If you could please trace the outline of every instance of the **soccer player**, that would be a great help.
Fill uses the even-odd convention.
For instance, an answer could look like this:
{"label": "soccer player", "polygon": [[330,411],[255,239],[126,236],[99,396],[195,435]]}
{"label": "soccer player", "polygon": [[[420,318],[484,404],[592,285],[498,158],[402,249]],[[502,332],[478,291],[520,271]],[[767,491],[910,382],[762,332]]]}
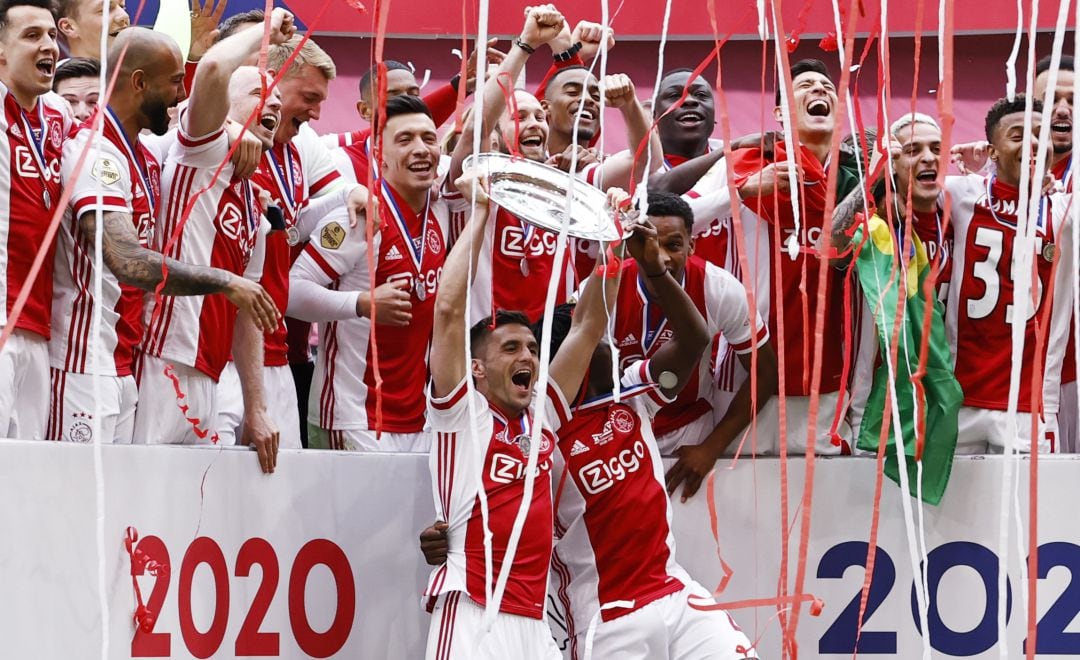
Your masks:
{"label": "soccer player", "polygon": [[[1072,142],[1072,105],[1074,82],[1074,58],[1069,56],[1061,56],[1052,100],[1054,106],[1051,118],[1052,161],[1052,172],[1065,191],[1072,192],[1073,147]],[[1073,329],[1069,331],[1065,355],[1063,359],[1061,379],[1062,383],[1058,419],[1061,451],[1072,453],[1080,451],[1080,409],[1078,411],[1076,346]],[[1052,60],[1049,55],[1037,61],[1033,93],[1036,100],[1043,101],[1049,84]]]}
{"label": "soccer player", "polygon": [[102,21],[102,0],[60,0],[59,5],[59,19],[56,24],[66,44],[69,57],[100,59],[102,30],[107,30],[107,46],[111,48],[119,32],[130,25],[130,18],[126,11],[124,0],[108,0],[108,20],[105,26]]}
{"label": "soccer player", "polygon": [[[262,282],[281,310],[288,306],[289,269],[321,215],[301,212],[314,200],[338,191],[349,205],[351,218],[355,218],[367,202],[367,190],[360,186],[344,186],[328,150],[306,122],[319,117],[322,103],[327,97],[329,81],[337,75],[334,61],[313,41],[307,40],[278,84],[282,97],[281,120],[276,128],[273,147],[265,153],[252,181],[270,194],[273,204],[282,209],[287,231],[268,234]],[[281,434],[281,446],[294,447],[306,443],[306,426],[300,427],[301,408],[306,418],[306,406],[313,367],[309,345],[310,323],[291,321],[288,330],[283,320],[265,339],[264,375],[267,406]],[[287,42],[270,48],[268,52],[268,69],[277,73],[297,48],[301,37],[294,37]],[[238,418],[236,403],[226,403],[229,418]],[[234,390],[232,400],[239,401]]]}
{"label": "soccer player", "polygon": [[[138,388],[132,375],[133,350],[143,335],[144,291],[157,292],[164,296],[200,296],[221,293],[263,328],[274,327],[280,315],[271,298],[258,284],[222,269],[196,266],[165,257],[149,248],[160,196],[160,157],[151,152],[138,136],[143,129],[162,136],[169,129],[168,109],[183,99],[183,63],[176,43],[166,35],[139,27],[123,30],[111,49],[107,69],[118,72],[117,83],[103,117],[103,139],[96,140],[91,126],[85,126],[63,146],[62,178],[72,190],[69,210],[58,236],[50,354],[52,370],[52,406],[49,438],[90,442],[94,409],[94,373],[98,374],[98,392],[102,413],[102,441],[131,443]],[[100,222],[102,233],[102,298],[95,300],[94,236]],[[100,337],[91,322],[96,303],[101,305]],[[77,169],[83,150],[87,150],[84,167]],[[96,352],[99,341],[105,352]]]}
{"label": "soccer player", "polygon": [[[491,314],[493,309],[512,309],[523,313],[534,322],[543,312],[549,279],[559,277],[555,303],[562,304],[573,289],[575,277],[570,257],[560,272],[554,272],[557,234],[533,227],[501,208],[496,208],[494,221],[486,226],[484,254],[492,254],[492,258],[479,261],[468,318],[473,322]],[[513,91],[513,106],[509,108],[503,86],[509,87],[518,77],[530,55],[560,32],[565,19],[552,4],[530,7],[520,35],[495,74],[485,83],[481,134],[487,136],[495,127],[502,152],[543,163],[547,158],[548,124],[543,106],[531,93],[518,89]],[[457,194],[452,184],[473,148],[473,124],[467,124],[454,151],[448,177],[448,193],[451,197]],[[574,253],[568,248],[568,257]]]}
{"label": "soccer player", "polygon": [[99,88],[100,64],[96,59],[84,58],[71,58],[57,67],[53,82],[53,90],[67,101],[78,123],[82,123],[91,117],[97,108],[99,96]]}
{"label": "soccer player", "polygon": [[609,75],[605,77],[602,88],[596,77],[584,66],[560,68],[548,78],[541,104],[546,114],[549,130],[546,147],[549,153],[561,157],[570,147],[590,145],[599,131],[600,94],[604,94],[608,106],[619,110],[626,126],[629,149],[603,158],[594,165],[579,170],[582,177],[589,183],[603,189],[614,187],[629,188],[632,181],[639,180],[649,164],[654,172],[662,163],[659,139],[653,138],[648,147],[635,164],[635,153],[641,141],[649,135],[651,127],[650,116],[637,98],[635,88],[630,78],[624,74]]}
{"label": "soccer player", "polygon": [[[1021,451],[1031,450],[1031,415],[1041,409],[1036,446],[1042,451],[1057,452],[1056,427],[1061,371],[1072,307],[1072,224],[1067,220],[1070,196],[1041,194],[1042,181],[1031,180],[1031,194],[1039,200],[1032,259],[1031,300],[1026,320],[1022,355],[1013,356],[1012,327],[1014,312],[1013,260],[1018,258],[1017,217],[1027,209],[1018,209],[1022,168],[1033,167],[1039,140],[1041,103],[1035,100],[1030,130],[1031,162],[1023,159],[1025,139],[1025,97],[1019,94],[1013,101],[1002,99],[995,103],[986,116],[985,129],[995,173],[988,176],[949,177],[945,182],[950,198],[955,247],[946,318],[948,337],[955,350],[955,374],[964,392],[964,404],[960,411],[958,453],[1000,452],[1013,447]],[[1017,408],[1020,414],[1016,430],[1007,421],[1012,360],[1020,360],[1021,367]],[[1042,353],[1036,352],[1036,324],[1049,319]],[[1042,382],[1035,381],[1037,366],[1043,368]]]}
{"label": "soccer player", "polygon": [[[656,230],[661,262],[692,300],[697,310],[706,320],[710,335],[719,340],[721,355],[737,359],[749,373],[752,367],[752,351],[758,351],[756,400],[759,409],[775,394],[777,373],[775,355],[769,341],[768,328],[756,312],[751,317],[745,287],[731,274],[697,257],[691,231],[694,216],[687,203],[673,193],[649,193],[647,216]],[[750,378],[744,380],[735,395],[720,408],[713,383],[713,365],[706,359],[695,371],[676,399],[658,412],[653,424],[657,445],[663,455],[675,454],[680,458],[667,473],[669,491],[673,492],[684,482],[683,498],[692,497],[717,460],[750,423],[753,414]],[[620,289],[612,329],[622,367],[653,356],[672,338],[672,331],[653,281],[640,272],[636,261],[627,261]]]}
{"label": "soccer player", "polygon": [[[547,391],[536,397],[539,346],[525,315],[502,310],[467,329],[465,302],[470,270],[474,273],[490,211],[482,181],[465,175],[456,184],[475,209],[469,225],[447,258],[435,303],[428,419],[436,439],[431,452],[430,465],[438,517],[448,523],[449,550],[446,562],[433,572],[424,595],[432,598],[434,610],[429,632],[426,659],[557,660],[561,657],[543,615],[553,536],[551,470],[557,430],[569,417],[569,402],[576,399],[595,348],[605,332],[607,311],[618,281],[611,281],[606,301],[600,281],[586,287],[570,328],[557,356],[551,361]],[[532,479],[532,494],[502,600],[490,631],[484,632],[484,611],[487,595],[484,528],[480,502],[486,501],[486,521],[491,531],[492,568],[496,576],[502,569],[509,539],[528,481]],[[540,404],[545,407],[537,446],[532,447],[534,417]],[[536,457],[535,472],[527,474],[530,454]],[[466,361],[465,340],[470,342],[471,363]],[[470,393],[470,378],[476,387]]]}
{"label": "soccer player", "polygon": [[[236,176],[232,163],[226,161],[219,174],[217,167],[228,158],[229,140],[224,128],[227,119],[243,124],[253,112],[259,116],[250,130],[269,150],[280,115],[281,99],[276,87],[264,98],[263,91],[273,80],[262,80],[258,69],[240,64],[260,47],[263,35],[262,26],[253,26],[213,46],[199,62],[188,105],[181,113],[177,137],[171,144],[162,178],[164,209],[154,246],[169,256],[194,264],[216,267],[253,280],[260,278],[268,223],[264,218],[250,180]],[[140,442],[184,444],[210,443],[216,430],[208,423],[201,428],[190,421],[191,417],[216,420],[217,384],[232,352],[244,394],[243,443],[256,447],[263,470],[270,474],[276,465],[279,436],[265,407],[262,378],[263,338],[252,318],[241,314],[220,295],[156,299],[146,306],[146,327],[138,373],[140,402],[135,421],[135,436]],[[291,13],[276,8],[271,17],[270,44],[285,43],[295,30]],[[183,414],[175,404],[172,383],[179,382],[189,410]]]}
{"label": "soccer player", "polygon": [[[59,175],[62,141],[74,124],[67,102],[50,91],[59,51],[56,40],[55,7],[49,0],[6,0],[0,3],[0,94],[4,109],[0,148],[9,166],[2,183],[0,237],[0,330],[13,323],[14,330],[0,351],[0,437],[39,439],[45,438],[48,407],[48,350],[53,289],[53,245],[45,246],[45,234],[62,192]],[[33,281],[28,276],[36,254],[43,249],[48,251],[41,270]],[[21,314],[16,319],[11,316],[16,299],[29,286],[30,292]]]}
{"label": "soccer player", "polygon": [[[823,62],[803,59],[790,68],[794,93],[790,105],[801,166],[798,177],[802,184],[792,191],[789,185],[787,153],[792,148],[781,141],[775,144],[770,157],[757,147],[735,150],[731,163],[721,158],[694,188],[704,193],[693,205],[698,220],[731,216],[727,177],[732,176],[739,198],[735,202],[748,255],[749,271],[738,275],[754,290],[759,312],[768,320],[770,333],[785,355],[785,390],[782,404],[786,405],[788,451],[805,453],[809,437],[817,453],[834,454],[850,452],[850,431],[845,420],[834,420],[844,362],[843,321],[839,292],[839,271],[828,269],[824,297],[824,338],[820,353],[815,353],[813,334],[803,319],[815,320],[819,303],[819,268],[830,268],[816,253],[828,185],[835,186],[840,201],[857,185],[858,178],[841,167],[836,182],[827,181],[826,163],[835,130],[836,89]],[[779,437],[779,398],[774,398],[757,417],[757,453],[776,453],[779,447],[769,444]],[[821,363],[819,414],[810,437],[807,430],[812,367],[816,361]],[[774,114],[777,122],[785,123],[778,89]],[[796,226],[791,196],[797,195],[800,222]],[[776,331],[782,314],[785,331],[784,338]],[[780,240],[775,242],[773,226],[779,224]],[[744,376],[737,372],[729,382],[739,383]]]}
{"label": "soccer player", "polygon": [[[434,120],[424,102],[414,95],[401,95],[387,100],[383,132],[383,178],[379,196],[380,228],[368,245],[364,227],[350,227],[344,208],[329,214],[317,227],[310,242],[293,265],[290,277],[289,314],[297,319],[320,321],[319,346],[309,406],[309,447],[374,451],[429,452],[432,438],[425,431],[424,386],[428,369],[427,356],[440,273],[446,257],[447,233],[451,211],[446,200],[438,197],[438,142]],[[382,378],[381,398],[376,392],[376,365]],[[369,258],[374,264],[374,272],[369,271]]]}

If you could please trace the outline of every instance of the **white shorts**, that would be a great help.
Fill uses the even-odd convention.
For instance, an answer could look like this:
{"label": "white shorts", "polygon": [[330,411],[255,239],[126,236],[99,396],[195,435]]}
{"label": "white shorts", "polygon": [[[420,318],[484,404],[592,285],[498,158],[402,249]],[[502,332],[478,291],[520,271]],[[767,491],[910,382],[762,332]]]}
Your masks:
{"label": "white shorts", "polygon": [[[756,421],[748,425],[729,447],[725,454],[733,456],[745,436],[742,455],[749,456],[754,449],[758,455],[779,455],[779,397],[773,396],[757,414]],[[810,397],[798,396],[786,396],[786,423],[787,451],[791,454],[805,454],[807,446],[808,424]],[[838,392],[820,394],[819,399],[815,438],[815,453],[819,455],[836,455],[844,453],[844,446],[833,445],[831,431],[839,398]],[[850,426],[846,418],[839,423],[836,433],[847,443],[848,451],[854,444]],[[756,438],[749,435],[753,429],[756,434]],[[847,412],[841,411],[842,416]]]}
{"label": "white shorts", "polygon": [[[992,410],[963,406],[959,409],[958,428],[957,454],[970,454],[1003,453],[1009,440],[1009,433],[1008,415],[1006,411]],[[1030,452],[1030,443],[1031,413],[1016,413],[1017,433],[1015,444],[1017,451],[1024,453]],[[1053,418],[1049,425],[1040,423],[1040,433],[1042,437],[1039,443],[1039,453],[1054,453],[1058,452],[1056,437],[1056,418]]]}
{"label": "white shorts", "polygon": [[394,433],[382,432],[377,439],[375,431],[364,429],[327,430],[308,423],[308,447],[312,449],[330,449],[330,437],[336,435],[337,445],[343,445],[347,451],[406,453],[418,453],[429,454],[431,447],[431,433],[426,431],[418,433]]}
{"label": "white shorts", "polygon": [[1064,453],[1077,453],[1080,449],[1080,440],[1077,435],[1080,431],[1080,412],[1077,400],[1077,380],[1061,385],[1058,415],[1058,434],[1059,444],[1058,451]]}
{"label": "white shorts", "polygon": [[[725,610],[702,611],[693,608],[688,604],[691,595],[698,604],[714,604],[709,592],[693,581],[683,590],[657,600],[629,614],[596,625],[590,656],[598,660],[738,660],[758,657],[749,640]],[[577,634],[575,660],[581,660],[585,655],[587,630]]]}
{"label": "white shorts", "polygon": [[[216,441],[216,384],[212,378],[192,367],[149,355],[141,355],[138,370],[138,389],[139,405],[136,412],[134,427],[134,442],[138,444],[210,444]],[[172,367],[176,383],[164,373],[168,366]]]}
{"label": "white shorts", "polygon": [[264,388],[267,410],[278,428],[280,434],[279,449],[302,449],[300,434],[300,422],[296,391],[292,371],[288,365],[264,367]]}
{"label": "white shorts", "polygon": [[20,329],[15,329],[0,351],[0,437],[33,440],[45,439],[49,404],[49,358],[48,341],[38,334]]}
{"label": "white shorts", "polygon": [[138,400],[138,391],[134,376],[95,376],[51,369],[51,403],[47,437],[52,440],[87,443],[94,441],[93,431],[95,379],[97,389],[100,414],[101,443],[132,444],[134,422]]}
{"label": "white shorts", "polygon": [[556,645],[546,621],[499,612],[489,633],[484,634],[484,608],[474,602],[464,592],[456,591],[440,596],[432,613],[425,657],[426,660],[562,660],[562,656]]}
{"label": "white shorts", "polygon": [[696,445],[701,444],[716,425],[712,412],[711,411],[688,424],[656,438],[659,449],[662,455],[671,456],[677,448],[686,445]]}
{"label": "white shorts", "polygon": [[242,437],[242,427],[244,410],[242,390],[237,369],[233,361],[228,361],[218,379],[217,388],[217,417],[215,427],[218,433],[220,444],[229,446],[237,444],[238,439]]}

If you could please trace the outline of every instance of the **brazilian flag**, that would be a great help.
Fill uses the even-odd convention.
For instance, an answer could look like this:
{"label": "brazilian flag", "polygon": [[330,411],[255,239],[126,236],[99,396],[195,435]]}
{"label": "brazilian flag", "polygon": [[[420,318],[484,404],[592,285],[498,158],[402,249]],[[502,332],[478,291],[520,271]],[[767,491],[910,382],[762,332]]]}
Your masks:
{"label": "brazilian flag", "polygon": [[[855,266],[863,294],[874,319],[879,343],[880,366],[876,368],[857,443],[860,449],[877,452],[886,400],[890,395],[890,384],[895,391],[911,496],[917,496],[915,455],[918,423],[925,423],[925,441],[922,459],[923,476],[922,491],[924,501],[936,505],[940,503],[949,480],[957,439],[958,414],[963,398],[962,390],[953,373],[951,357],[944,326],[944,307],[931,290],[933,303],[925,373],[922,377],[923,396],[920,401],[912,376],[918,372],[926,307],[924,284],[930,269],[924,245],[912,232],[914,246],[908,245],[908,262],[906,270],[896,248],[898,240],[889,223],[876,215],[857,228],[853,240],[856,253]],[[897,432],[890,414],[884,473],[898,483]],[[887,362],[898,314],[900,315],[895,370],[896,378],[891,383]],[[898,296],[902,293],[907,299],[898,308]]]}

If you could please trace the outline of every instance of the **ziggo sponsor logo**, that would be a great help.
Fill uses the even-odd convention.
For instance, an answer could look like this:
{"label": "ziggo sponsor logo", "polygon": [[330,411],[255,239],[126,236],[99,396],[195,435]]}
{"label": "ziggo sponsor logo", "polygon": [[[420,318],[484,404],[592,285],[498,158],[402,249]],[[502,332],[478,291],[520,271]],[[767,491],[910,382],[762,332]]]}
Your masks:
{"label": "ziggo sponsor logo", "polygon": [[[197,658],[209,658],[217,653],[224,642],[230,615],[230,575],[224,552],[214,539],[203,536],[194,539],[185,549],[176,581],[176,596],[170,596],[170,587],[175,584],[170,555],[165,541],[151,534],[140,539],[131,547],[131,573],[133,581],[146,574],[154,578],[146,603],[136,614],[137,625],[131,643],[131,658],[172,657],[172,633],[158,630],[160,623],[159,615],[168,598],[175,597],[181,636],[188,653]],[[337,544],[327,539],[313,539],[302,546],[288,566],[287,607],[290,626],[295,643],[306,656],[324,658],[334,655],[344,647],[352,630],[356,611],[356,589],[354,575],[347,556]],[[279,591],[280,567],[277,552],[267,540],[258,537],[248,539],[240,546],[234,562],[232,576],[239,579],[258,579],[257,589],[236,636],[231,655],[279,657],[281,645],[279,632],[262,630],[265,617]],[[318,565],[328,569],[336,589],[332,624],[324,632],[317,632],[309,621],[307,596],[309,576]],[[193,584],[196,570],[204,566],[203,585],[207,569],[213,585],[213,614],[207,629],[198,630],[193,613]],[[257,565],[259,578],[251,577],[251,569]]]}

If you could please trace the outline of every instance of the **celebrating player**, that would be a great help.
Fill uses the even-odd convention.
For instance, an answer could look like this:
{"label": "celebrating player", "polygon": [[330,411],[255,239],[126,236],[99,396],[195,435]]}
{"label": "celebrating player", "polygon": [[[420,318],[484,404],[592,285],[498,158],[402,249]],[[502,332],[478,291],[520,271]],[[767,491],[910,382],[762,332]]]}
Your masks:
{"label": "celebrating player", "polygon": [[[1056,452],[1056,423],[1062,359],[1067,341],[1072,304],[1072,227],[1067,211],[1072,196],[1041,194],[1042,181],[1036,181],[1034,162],[1041,133],[1040,117],[1041,103],[1036,100],[1030,122],[1030,138],[1025,138],[1025,98],[1019,94],[1014,100],[998,100],[986,115],[986,135],[996,172],[988,176],[970,175],[946,179],[956,243],[946,317],[948,336],[955,349],[955,373],[964,393],[964,406],[960,409],[958,453],[1031,449],[1032,415],[1040,411],[1035,445],[1041,451]],[[1031,295],[1025,326],[1017,408],[1020,414],[1015,430],[1007,421],[1012,358],[1012,326],[1016,303],[1012,260],[1019,259],[1024,240],[1017,230],[1018,217],[1028,211],[1019,207],[1022,169],[1031,170],[1030,193],[1038,201],[1037,216],[1028,220],[1036,224],[1032,255]],[[1037,353],[1037,325],[1048,314],[1049,324],[1042,353]],[[1025,140],[1030,145],[1030,160],[1024,159]],[[1042,382],[1034,379],[1041,369]]]}
{"label": "celebrating player", "polygon": [[100,59],[102,30],[107,30],[107,46],[111,47],[119,33],[130,25],[130,18],[126,11],[124,0],[107,0],[108,12],[108,25],[102,23],[102,2],[98,0],[61,0],[59,4],[59,18],[57,26],[66,43],[69,56]]}
{"label": "celebrating player", "polygon": [[[162,136],[169,128],[168,110],[184,98],[183,65],[177,45],[169,36],[142,28],[130,28],[122,32],[111,50],[107,69],[118,72],[117,83],[104,116],[103,140],[95,140],[93,126],[83,126],[75,137],[64,145],[62,176],[72,192],[68,218],[59,234],[50,350],[52,369],[52,408],[49,434],[53,439],[92,441],[90,420],[95,411],[92,373],[98,373],[103,441],[131,443],[138,388],[132,375],[133,349],[143,336],[144,291],[157,291],[162,295],[202,296],[221,293],[262,328],[274,327],[280,317],[272,300],[259,285],[226,270],[186,264],[148,249],[160,196],[160,157],[152,153],[138,136],[143,129]],[[102,298],[94,297],[95,231],[100,224],[102,231]],[[91,320],[95,304],[101,304],[101,335],[95,338]],[[86,150],[85,167],[79,169],[81,153]],[[106,351],[98,353],[98,342]]]}
{"label": "celebrating player", "polygon": [[[491,314],[493,309],[512,309],[522,312],[534,322],[544,310],[548,281],[553,277],[560,278],[555,302],[560,305],[570,293],[575,279],[569,257],[559,273],[554,272],[557,234],[533,227],[501,208],[496,208],[494,222],[488,224],[483,251],[493,258],[479,261],[468,319],[475,321]],[[482,134],[486,136],[495,125],[503,152],[539,162],[547,159],[548,124],[543,106],[532,94],[520,89],[504,93],[503,88],[509,90],[532,53],[559,33],[565,19],[551,4],[529,8],[521,34],[495,74],[489,78],[484,88]],[[466,125],[453,154],[448,182],[452,181],[473,149],[472,123]],[[448,193],[452,196],[457,193],[450,187]],[[513,100],[508,108],[507,95]]]}
{"label": "celebrating player", "polygon": [[[198,64],[190,101],[181,114],[177,136],[170,148],[162,178],[165,209],[154,241],[157,248],[169,256],[195,264],[217,267],[256,281],[261,275],[268,222],[263,218],[258,199],[249,180],[236,176],[232,163],[228,162],[229,140],[223,128],[227,119],[243,124],[253,112],[259,115],[251,130],[269,150],[280,116],[281,98],[276,88],[264,98],[264,82],[256,68],[240,64],[259,48],[263,34],[262,26],[254,26],[213,46]],[[264,473],[273,473],[277,458],[278,434],[265,407],[262,382],[263,344],[257,325],[245,314],[240,314],[220,295],[181,298],[165,298],[148,304],[139,375],[139,397],[142,402],[135,417],[135,438],[150,443],[190,444],[209,441],[214,428],[199,428],[190,422],[192,416],[216,420],[217,384],[232,351],[244,396],[243,443],[256,446]],[[271,18],[270,43],[285,43],[295,30],[290,13],[276,8]],[[172,380],[180,383],[188,410],[185,414],[176,406]],[[215,170],[225,160],[220,174]]]}
{"label": "celebrating player", "polygon": [[70,58],[57,67],[53,83],[53,90],[68,102],[77,122],[81,123],[89,119],[96,110],[98,105],[100,81],[100,64],[97,60],[88,58]]}
{"label": "celebrating player", "polygon": [[[0,281],[4,282],[0,312],[0,329],[14,322],[14,330],[0,351],[0,436],[34,439],[45,438],[48,407],[48,342],[50,335],[53,288],[53,246],[44,245],[48,223],[56,209],[61,191],[59,172],[62,141],[74,123],[67,103],[50,90],[59,53],[56,41],[55,8],[49,0],[7,0],[0,3],[0,89],[4,110],[0,148],[11,168],[3,179],[3,198],[6,211],[0,223]],[[36,255],[45,248],[48,252],[36,279],[29,280],[29,271]],[[21,314],[16,319],[11,316],[17,297],[29,286],[30,291]]]}
{"label": "celebrating player", "polygon": [[[380,199],[381,228],[368,245],[364,227],[350,227],[344,208],[324,218],[291,271],[289,314],[300,319],[325,322],[320,329],[320,343],[309,406],[309,447],[374,451],[428,452],[432,442],[426,432],[423,390],[427,372],[427,355],[439,278],[446,255],[446,235],[450,213],[447,202],[437,196],[439,152],[435,125],[429,110],[417,96],[403,95],[387,100],[384,123]],[[383,379],[379,396],[376,368]],[[369,271],[369,258],[374,264],[374,273]]]}

